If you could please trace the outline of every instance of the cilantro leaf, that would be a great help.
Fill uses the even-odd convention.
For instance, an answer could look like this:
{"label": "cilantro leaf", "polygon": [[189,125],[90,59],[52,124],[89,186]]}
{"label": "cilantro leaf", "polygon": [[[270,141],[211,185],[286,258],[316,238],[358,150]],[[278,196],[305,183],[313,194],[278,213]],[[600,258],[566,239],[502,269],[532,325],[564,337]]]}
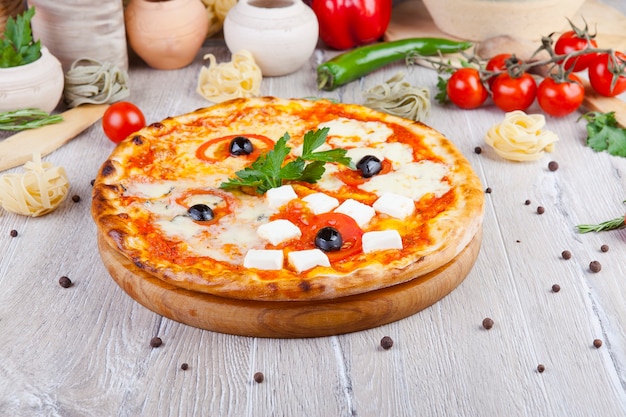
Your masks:
{"label": "cilantro leaf", "polygon": [[587,133],[586,144],[595,151],[605,151],[614,156],[619,156],[626,157],[626,129],[620,128],[617,123],[614,112],[604,113],[594,112],[590,112],[580,117],[587,121],[586,129]]}
{"label": "cilantro leaf", "polygon": [[347,151],[343,149],[335,149],[316,152],[314,151],[325,143],[329,129],[324,128],[314,131],[309,131],[304,135],[302,155],[286,163],[285,162],[292,148],[286,145],[291,136],[287,132],[276,142],[273,148],[266,153],[261,155],[248,167],[235,173],[236,177],[220,184],[220,188],[227,189],[241,187],[254,187],[258,193],[264,193],[269,189],[281,186],[284,181],[298,181],[314,183],[320,179],[325,171],[325,162],[338,163],[350,166],[352,162],[350,158],[346,156]]}
{"label": "cilantro leaf", "polygon": [[5,68],[25,65],[35,61],[41,57],[41,43],[39,40],[35,42],[32,36],[31,21],[35,11],[35,7],[30,7],[21,15],[9,18],[6,23],[2,41],[0,43],[0,68]]}

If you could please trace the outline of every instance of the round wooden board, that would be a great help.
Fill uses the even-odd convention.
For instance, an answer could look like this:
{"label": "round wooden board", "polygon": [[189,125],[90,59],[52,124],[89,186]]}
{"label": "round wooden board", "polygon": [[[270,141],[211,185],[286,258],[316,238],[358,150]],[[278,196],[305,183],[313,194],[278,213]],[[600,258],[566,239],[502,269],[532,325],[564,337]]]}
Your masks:
{"label": "round wooden board", "polygon": [[482,237],[482,228],[461,253],[452,261],[433,272],[399,285],[370,292],[336,299],[306,302],[293,301],[287,302],[271,302],[230,299],[183,289],[171,285],[140,270],[129,260],[115,251],[99,235],[98,244],[103,262],[114,280],[132,298],[147,308],[170,319],[192,326],[216,332],[253,337],[296,338],[330,336],[373,328],[408,317],[432,305],[447,295],[463,281],[471,269],[479,253]]}

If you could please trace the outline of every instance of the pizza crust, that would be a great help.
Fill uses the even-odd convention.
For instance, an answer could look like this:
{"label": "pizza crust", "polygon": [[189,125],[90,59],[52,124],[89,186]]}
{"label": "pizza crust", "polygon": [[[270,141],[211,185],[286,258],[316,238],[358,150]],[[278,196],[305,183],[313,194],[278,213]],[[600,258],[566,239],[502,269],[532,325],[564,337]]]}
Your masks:
{"label": "pizza crust", "polygon": [[[229,298],[276,301],[296,301],[329,299],[367,292],[405,282],[433,271],[454,259],[470,242],[482,224],[484,196],[480,182],[469,163],[453,144],[439,133],[421,123],[398,118],[357,105],[339,104],[323,101],[291,100],[266,97],[235,100],[180,116],[166,119],[143,129],[120,144],[103,164],[93,186],[92,215],[102,237],[109,245],[144,271],[177,287]],[[158,247],[150,237],[151,232],[143,224],[142,213],[126,203],[128,183],[137,177],[146,182],[151,175],[173,181],[184,179],[191,183],[204,175],[201,171],[206,167],[193,162],[193,150],[211,137],[242,133],[262,133],[276,140],[283,135],[286,125],[294,140],[322,121],[331,112],[342,117],[368,121],[376,121],[401,128],[412,135],[416,147],[423,147],[449,168],[446,178],[453,194],[452,203],[420,228],[427,231],[427,240],[415,238],[419,243],[413,247],[408,237],[400,256],[384,251],[355,257],[342,262],[341,267],[317,267],[299,274],[287,268],[279,271],[260,271],[209,258],[177,260],[172,251],[183,249],[185,241]],[[182,159],[185,170],[154,173],[154,160]],[[407,220],[407,228],[414,230],[421,218],[418,212],[415,217]],[[220,163],[213,171],[232,169],[231,175],[237,167],[223,168]]]}

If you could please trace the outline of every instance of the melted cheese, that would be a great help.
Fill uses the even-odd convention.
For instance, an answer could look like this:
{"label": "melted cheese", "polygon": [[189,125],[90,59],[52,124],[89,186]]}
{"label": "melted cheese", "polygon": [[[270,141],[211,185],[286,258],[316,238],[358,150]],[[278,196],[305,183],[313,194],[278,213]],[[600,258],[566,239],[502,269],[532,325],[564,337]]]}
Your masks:
{"label": "melted cheese", "polygon": [[372,121],[365,122],[356,120],[339,117],[339,118],[320,124],[318,128],[329,127],[328,142],[335,147],[350,148],[360,146],[366,146],[376,143],[383,143],[393,134],[393,130],[386,125],[380,122]]}
{"label": "melted cheese", "polygon": [[410,198],[415,201],[419,201],[424,195],[432,193],[438,198],[450,190],[450,185],[442,179],[448,173],[448,169],[447,165],[426,160],[402,165],[396,170],[387,174],[375,176],[365,183],[359,186],[362,190],[374,193],[380,197],[385,193],[392,193]]}

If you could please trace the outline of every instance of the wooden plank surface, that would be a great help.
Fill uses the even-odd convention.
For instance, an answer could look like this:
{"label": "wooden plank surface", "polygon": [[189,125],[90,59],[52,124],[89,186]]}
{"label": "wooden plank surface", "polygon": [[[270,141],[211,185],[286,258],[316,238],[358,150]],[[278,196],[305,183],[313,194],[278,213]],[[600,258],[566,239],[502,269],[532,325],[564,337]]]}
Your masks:
{"label": "wooden plank surface", "polygon": [[[480,110],[467,111],[434,104],[427,123],[450,137],[466,155],[491,193],[487,195],[482,249],[474,267],[463,283],[443,300],[413,316],[385,326],[345,335],[308,339],[268,339],[234,336],[200,330],[156,315],[127,296],[108,275],[97,251],[96,231],[89,214],[91,181],[113,147],[96,124],[44,159],[67,169],[72,194],[82,197],[79,203],[67,199],[58,210],[39,219],[0,213],[0,415],[13,416],[429,416],[626,416],[626,230],[584,235],[574,233],[576,223],[595,223],[624,215],[626,194],[626,159],[594,152],[584,145],[585,130],[578,113],[561,119],[547,118],[547,128],[556,132],[560,139],[553,153],[536,162],[515,163],[502,160],[484,144],[484,133],[504,115],[490,104]],[[131,65],[131,100],[140,105],[150,123],[209,104],[194,92],[202,55],[189,67],[174,71],[155,71],[134,60]],[[404,71],[410,83],[435,89],[436,75],[426,68],[393,65],[334,92],[316,92],[313,71],[317,64],[335,53],[319,49],[304,68],[290,76],[264,79],[263,94],[291,97],[321,96],[362,104],[361,91]],[[219,62],[230,58],[221,41],[208,41],[202,51],[215,53]],[[388,351],[379,347],[381,337],[392,336],[395,345]],[[75,285],[65,290],[57,283],[62,274],[71,278]],[[599,274],[588,270],[592,259],[602,262]],[[485,316],[496,322],[490,331],[480,327]],[[151,337],[162,337],[162,347],[150,348]],[[550,159],[560,163],[557,172],[546,169]],[[254,383],[254,372],[264,372],[264,383]],[[622,1],[606,1],[626,13]],[[560,258],[565,249],[573,252],[570,261]],[[602,348],[593,348],[595,338],[603,340]],[[561,291],[555,294],[550,287],[559,283]],[[603,243],[611,248],[606,254],[599,249]],[[538,205],[545,207],[545,214],[536,214]],[[536,371],[538,364],[546,366],[543,374]],[[474,154],[475,146],[482,146],[482,154]],[[20,234],[14,238],[8,234],[13,228]]]}

